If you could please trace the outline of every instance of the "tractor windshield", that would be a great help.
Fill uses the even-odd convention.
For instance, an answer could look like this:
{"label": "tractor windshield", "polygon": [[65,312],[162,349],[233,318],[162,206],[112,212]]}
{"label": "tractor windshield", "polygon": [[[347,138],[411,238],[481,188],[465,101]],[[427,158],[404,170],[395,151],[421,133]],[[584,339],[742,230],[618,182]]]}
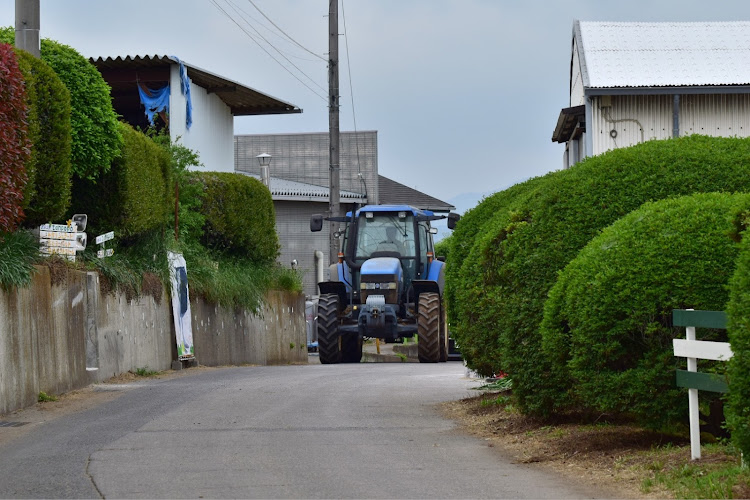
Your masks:
{"label": "tractor windshield", "polygon": [[357,242],[355,254],[355,261],[362,262],[372,257],[382,256],[412,259],[416,258],[416,250],[414,230],[414,219],[412,214],[381,212],[366,212],[360,214],[358,227]]}

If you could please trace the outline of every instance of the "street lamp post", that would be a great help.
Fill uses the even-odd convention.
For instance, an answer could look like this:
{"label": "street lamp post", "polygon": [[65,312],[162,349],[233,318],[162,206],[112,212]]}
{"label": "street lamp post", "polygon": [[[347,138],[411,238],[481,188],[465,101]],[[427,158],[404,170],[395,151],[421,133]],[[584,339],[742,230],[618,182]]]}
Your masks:
{"label": "street lamp post", "polygon": [[256,156],[259,162],[261,174],[261,181],[266,187],[270,189],[270,179],[269,168],[272,158],[271,154],[263,153]]}

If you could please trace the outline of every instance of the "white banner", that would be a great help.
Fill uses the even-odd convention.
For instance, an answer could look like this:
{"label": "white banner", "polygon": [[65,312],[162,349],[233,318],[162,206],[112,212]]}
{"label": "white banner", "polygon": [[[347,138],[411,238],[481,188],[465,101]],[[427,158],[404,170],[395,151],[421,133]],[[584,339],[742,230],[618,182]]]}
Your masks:
{"label": "white banner", "polygon": [[170,273],[172,293],[172,304],[178,354],[178,359],[189,359],[195,357],[192,332],[190,304],[189,299],[189,291],[185,261],[183,255],[168,252],[168,258],[170,266]]}

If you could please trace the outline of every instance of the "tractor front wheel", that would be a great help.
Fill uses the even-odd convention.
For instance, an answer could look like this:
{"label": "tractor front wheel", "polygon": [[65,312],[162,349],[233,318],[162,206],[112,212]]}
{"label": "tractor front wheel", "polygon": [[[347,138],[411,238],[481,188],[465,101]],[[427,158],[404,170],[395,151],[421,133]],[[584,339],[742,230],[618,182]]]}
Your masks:
{"label": "tractor front wheel", "polygon": [[441,311],[439,294],[430,292],[419,294],[418,307],[417,329],[418,333],[418,358],[421,363],[435,363],[440,361],[440,335]]}
{"label": "tractor front wheel", "polygon": [[319,297],[318,306],[318,341],[319,359],[322,364],[335,364],[341,361],[342,355],[339,332],[338,307],[338,295],[334,294],[324,294]]}
{"label": "tractor front wheel", "polygon": [[357,336],[352,335],[341,337],[342,361],[344,363],[360,363],[363,353],[363,340]]}

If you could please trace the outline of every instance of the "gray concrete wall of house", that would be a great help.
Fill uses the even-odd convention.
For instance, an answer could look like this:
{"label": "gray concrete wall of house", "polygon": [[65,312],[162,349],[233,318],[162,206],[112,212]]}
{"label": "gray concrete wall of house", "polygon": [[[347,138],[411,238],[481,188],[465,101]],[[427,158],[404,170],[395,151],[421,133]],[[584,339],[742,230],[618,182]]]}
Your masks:
{"label": "gray concrete wall of house", "polygon": [[[170,368],[176,353],[171,307],[167,293],[158,303],[151,295],[129,300],[123,293],[102,294],[97,274],[68,270],[53,280],[48,267],[38,266],[29,287],[0,292],[0,414],[34,404],[40,392],[57,395],[139,368],[161,371]],[[307,359],[304,308],[304,295],[271,291],[262,310],[255,314],[242,309],[231,310],[207,303],[199,298],[191,299],[193,333],[197,362],[205,365],[306,363]]]}

